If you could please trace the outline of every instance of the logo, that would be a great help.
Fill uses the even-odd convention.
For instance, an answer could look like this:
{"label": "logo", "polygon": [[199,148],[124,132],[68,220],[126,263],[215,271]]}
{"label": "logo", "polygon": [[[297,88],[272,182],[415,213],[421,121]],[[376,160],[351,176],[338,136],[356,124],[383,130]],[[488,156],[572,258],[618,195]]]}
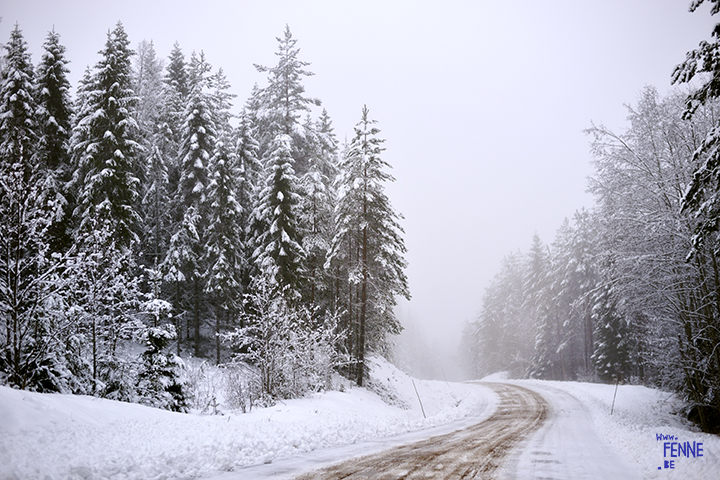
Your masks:
{"label": "logo", "polygon": [[663,442],[663,462],[662,466],[658,467],[658,470],[667,469],[676,469],[676,458],[694,458],[703,456],[703,442],[687,441],[681,442],[679,438],[674,435],[670,435],[656,434],[656,441]]}

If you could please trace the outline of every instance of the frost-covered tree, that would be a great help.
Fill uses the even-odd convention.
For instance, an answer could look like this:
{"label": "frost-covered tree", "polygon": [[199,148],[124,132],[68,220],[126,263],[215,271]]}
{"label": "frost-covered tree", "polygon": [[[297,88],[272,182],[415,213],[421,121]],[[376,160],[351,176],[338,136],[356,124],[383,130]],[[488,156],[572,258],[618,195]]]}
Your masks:
{"label": "frost-covered tree", "polygon": [[294,302],[300,300],[300,294],[305,275],[303,264],[305,253],[302,248],[300,234],[298,229],[296,213],[299,200],[298,183],[293,166],[294,162],[291,153],[291,137],[280,133],[275,139],[266,154],[267,178],[255,216],[267,227],[258,237],[253,258],[261,274],[275,292],[286,296],[289,301]]}
{"label": "frost-covered tree", "polygon": [[503,260],[501,269],[483,295],[482,308],[473,333],[478,353],[476,371],[481,377],[499,371],[508,371],[514,376],[523,375],[523,362],[517,362],[518,345],[518,334],[523,326],[523,307],[524,299],[522,293],[522,286],[524,282],[521,258],[519,254],[507,255]]}
{"label": "frost-covered tree", "polygon": [[310,391],[317,391],[329,387],[332,373],[348,360],[337,351],[344,339],[336,318],[332,316],[326,316],[319,322],[308,308],[287,302],[288,295],[278,294],[268,284],[258,283],[246,299],[242,322],[243,326],[235,329],[223,337],[239,353],[234,356],[234,360],[251,364],[258,370],[262,392],[266,402],[272,402],[278,398],[290,398],[300,396]]}
{"label": "frost-covered tree", "polygon": [[[294,142],[294,148],[299,148],[302,129],[300,122],[302,114],[309,111],[311,105],[320,105],[320,100],[305,96],[305,88],[302,83],[302,78],[314,75],[305,68],[311,64],[298,58],[300,49],[296,47],[297,41],[293,37],[287,24],[283,37],[278,39],[277,65],[273,67],[255,65],[258,72],[268,72],[268,85],[259,94],[262,107],[257,123],[262,133],[259,139],[262,155],[279,133],[291,136]],[[297,150],[293,153],[295,160],[300,160]]]}
{"label": "frost-covered tree", "polygon": [[141,147],[137,140],[137,124],[133,116],[133,111],[137,98],[132,90],[131,59],[133,52],[129,47],[129,41],[122,24],[118,23],[113,31],[108,32],[105,48],[100,52],[102,59],[97,63],[89,84],[84,86],[82,109],[78,111],[78,119],[73,131],[72,148],[76,167],[73,182],[78,200],[75,216],[78,220],[78,237],[90,234],[90,225],[100,225],[109,230],[120,248],[126,248],[136,241],[142,220],[138,212],[138,205],[140,198],[140,163],[138,157]]}
{"label": "frost-covered tree", "polygon": [[6,52],[0,79],[0,322],[0,381],[22,388],[48,389],[41,384],[42,370],[54,368],[45,362],[52,347],[49,341],[55,332],[50,331],[44,303],[51,289],[47,278],[54,268],[48,251],[47,232],[52,220],[52,209],[45,204],[44,189],[44,172],[37,163],[36,148],[37,141],[36,106],[33,95],[33,68],[21,30],[16,25],[5,48]]}
{"label": "frost-covered tree", "polygon": [[395,317],[393,308],[396,304],[396,296],[410,297],[405,270],[407,264],[404,258],[406,250],[402,236],[403,230],[399,223],[401,217],[393,208],[385,192],[385,183],[395,180],[386,170],[391,166],[381,158],[383,139],[378,137],[380,132],[365,105],[361,118],[355,128],[355,135],[344,158],[340,162],[339,188],[335,219],[335,233],[328,265],[339,262],[347,283],[347,310],[346,325],[351,333],[353,358],[356,363],[355,380],[361,386],[365,375],[365,356],[367,351],[382,351],[385,347],[388,334],[399,333],[402,327]]}
{"label": "frost-covered tree", "polygon": [[[311,147],[307,170],[300,180],[302,194],[299,209],[299,223],[302,230],[303,248],[306,253],[306,267],[308,278],[304,296],[309,304],[327,308],[331,303],[331,281],[324,268],[332,241],[333,211],[336,198],[333,186],[337,170],[337,165],[335,153],[337,150],[332,133],[332,127],[327,112],[323,110],[323,115],[319,121],[317,130],[312,126],[306,126],[306,131],[315,133],[305,141]],[[311,121],[308,117],[306,125]]]}
{"label": "frost-covered tree", "polygon": [[0,152],[3,156],[2,166],[4,170],[15,169],[25,182],[32,174],[34,169],[36,149],[38,138],[38,129],[36,121],[36,102],[34,94],[34,70],[22,32],[16,23],[9,41],[4,47],[6,51],[0,85],[0,106],[2,115],[0,119]]}
{"label": "frost-covered tree", "polygon": [[37,103],[37,123],[38,131],[37,148],[38,160],[46,171],[45,188],[48,205],[52,205],[54,212],[54,220],[49,232],[51,249],[57,252],[63,251],[70,247],[72,226],[70,222],[72,213],[73,203],[66,186],[72,175],[69,147],[71,130],[71,119],[73,112],[70,97],[70,84],[67,78],[69,61],[65,57],[65,47],[61,45],[59,36],[54,30],[49,32],[43,45],[44,52],[36,73],[35,96]]}
{"label": "frost-covered tree", "polygon": [[602,381],[618,381],[630,372],[631,350],[631,338],[628,324],[621,314],[611,286],[605,284],[594,293],[592,317],[596,326],[595,343],[592,358],[597,374]]}
{"label": "frost-covered tree", "polygon": [[160,146],[155,144],[148,149],[149,155],[146,161],[146,183],[144,187],[142,202],[142,210],[145,219],[143,237],[143,253],[148,264],[155,268],[162,262],[169,243],[169,232],[172,218],[168,158]]}
{"label": "frost-covered tree", "polygon": [[239,119],[239,124],[234,134],[235,142],[235,150],[237,157],[237,166],[239,175],[236,194],[237,201],[242,209],[239,223],[241,227],[244,271],[242,276],[243,290],[248,291],[251,281],[253,266],[251,259],[256,246],[255,241],[260,232],[253,232],[253,212],[257,211],[257,208],[265,172],[262,165],[257,156],[259,145],[255,138],[255,129],[250,116],[244,110]]}
{"label": "frost-covered tree", "polygon": [[720,365],[716,293],[718,275],[717,256],[711,236],[698,243],[699,226],[708,220],[707,212],[693,212],[681,209],[698,177],[697,173],[705,158],[696,154],[714,128],[718,117],[718,101],[711,98],[697,108],[691,117],[685,116],[686,102],[683,95],[674,94],[662,99],[653,88],[646,88],[637,105],[630,109],[628,130],[619,135],[601,126],[593,128],[596,172],[590,187],[597,198],[603,220],[602,243],[615,271],[613,289],[621,313],[630,327],[632,358],[637,360],[633,373],[649,381],[681,392],[688,400],[695,417],[706,431],[716,426],[720,405],[717,394]]}
{"label": "frost-covered tree", "polygon": [[143,40],[138,44],[134,67],[132,73],[132,86],[137,98],[135,109],[135,116],[146,147],[153,142],[153,138],[163,126],[161,120],[165,106],[166,87],[163,80],[163,61],[157,57],[152,41]]}
{"label": "frost-covered tree", "polygon": [[124,359],[125,343],[135,337],[143,327],[139,315],[143,300],[133,251],[115,245],[116,240],[112,238],[113,232],[99,224],[90,224],[89,233],[78,247],[78,252],[70,258],[67,264],[66,279],[62,285],[62,295],[68,305],[66,313],[73,323],[75,332],[83,338],[84,356],[90,358],[92,379],[90,387],[92,393],[117,400],[132,401],[135,395],[131,367]]}
{"label": "frost-covered tree", "polygon": [[170,191],[176,191],[179,180],[179,166],[176,160],[181,158],[179,152],[182,141],[182,126],[185,120],[184,111],[190,92],[187,63],[179,45],[176,41],[169,57],[164,79],[166,90],[163,121],[165,126],[163,131],[167,137],[167,151],[169,162],[168,166],[169,170]]}
{"label": "frost-covered tree", "polygon": [[175,284],[173,305],[190,313],[195,345],[195,354],[199,356],[201,347],[201,325],[206,302],[203,294],[205,267],[202,262],[206,238],[208,199],[208,189],[210,182],[210,163],[217,139],[216,128],[212,111],[212,101],[207,91],[207,69],[195,60],[194,78],[189,100],[185,110],[185,121],[182,128],[182,142],[180,152],[180,175],[178,189],[175,198],[180,217],[174,228],[163,264],[165,279]]}
{"label": "frost-covered tree", "polygon": [[180,358],[166,351],[168,344],[176,338],[176,333],[173,325],[168,324],[163,326],[146,328],[141,337],[146,346],[146,350],[141,355],[141,364],[137,376],[137,392],[139,396],[139,402],[146,405],[173,411],[186,413],[188,408],[186,395],[183,384],[180,379],[180,371],[183,365]]}
{"label": "frost-covered tree", "polygon": [[213,156],[210,161],[210,181],[208,189],[208,221],[203,262],[205,266],[205,292],[210,295],[215,314],[216,360],[220,364],[220,332],[229,327],[239,310],[242,291],[242,277],[246,267],[245,263],[242,226],[241,222],[243,210],[237,198],[241,173],[237,162],[238,158],[227,135],[221,135],[217,140]]}
{"label": "frost-covered tree", "polygon": [[163,61],[157,57],[152,41],[143,40],[138,44],[133,73],[133,88],[138,98],[135,113],[144,150],[142,157],[144,174],[142,185],[141,211],[144,219],[144,228],[141,235],[142,243],[143,262],[149,265],[156,270],[164,255],[169,239],[169,226],[171,219],[170,182],[171,160],[176,154],[176,146],[174,141],[168,101],[170,88],[165,83],[163,77]]}

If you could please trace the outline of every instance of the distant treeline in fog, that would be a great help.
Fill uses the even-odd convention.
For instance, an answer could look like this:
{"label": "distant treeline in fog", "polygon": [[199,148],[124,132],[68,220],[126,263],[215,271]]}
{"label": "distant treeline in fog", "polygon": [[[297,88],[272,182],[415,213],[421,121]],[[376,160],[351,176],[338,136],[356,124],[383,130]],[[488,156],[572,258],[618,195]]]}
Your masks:
{"label": "distant treeline in fog", "polygon": [[546,379],[644,383],[678,391],[688,400],[688,415],[708,431],[720,428],[720,246],[718,234],[720,199],[718,140],[720,132],[720,102],[713,98],[694,105],[686,93],[674,92],[663,98],[651,86],[644,89],[636,105],[628,107],[628,128],[623,132],[613,132],[600,125],[589,128],[595,169],[589,188],[597,200],[594,209],[577,211],[572,221],[565,220],[549,246],[535,235],[528,253],[512,253],[504,259],[501,270],[484,293],[481,315],[466,328],[465,350],[478,377],[497,371],[509,371],[513,376]]}

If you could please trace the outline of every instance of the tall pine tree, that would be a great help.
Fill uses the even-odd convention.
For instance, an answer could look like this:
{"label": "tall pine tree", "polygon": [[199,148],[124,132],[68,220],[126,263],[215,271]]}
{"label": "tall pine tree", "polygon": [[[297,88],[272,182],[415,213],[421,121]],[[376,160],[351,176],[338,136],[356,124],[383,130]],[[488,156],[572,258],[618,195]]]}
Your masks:
{"label": "tall pine tree", "polygon": [[90,84],[85,92],[85,104],[74,129],[73,147],[76,169],[73,181],[78,195],[78,206],[75,213],[79,221],[79,234],[81,238],[90,233],[90,229],[100,227],[108,230],[119,248],[128,248],[132,242],[137,241],[141,220],[138,210],[140,186],[140,164],[138,157],[141,147],[137,140],[137,124],[133,116],[133,109],[137,99],[132,89],[131,64],[132,51],[129,47],[129,40],[122,25],[119,21],[114,30],[108,33],[105,48],[100,52],[102,58],[95,67]]}
{"label": "tall pine tree", "polygon": [[391,166],[381,158],[383,140],[378,137],[380,131],[373,125],[377,122],[370,119],[366,105],[362,111],[361,121],[355,126],[355,136],[345,157],[341,162],[340,188],[336,217],[336,229],[330,261],[343,261],[348,287],[349,326],[355,339],[352,353],[357,366],[355,373],[356,381],[361,386],[365,375],[365,359],[367,351],[382,351],[386,346],[387,335],[398,333],[402,327],[395,317],[393,308],[396,304],[396,296],[410,297],[405,270],[407,264],[404,258],[406,250],[402,236],[403,230],[399,223],[401,217],[392,207],[384,189],[384,183],[395,179],[385,170]]}
{"label": "tall pine tree", "polygon": [[71,129],[71,118],[73,113],[70,98],[70,84],[67,77],[69,71],[67,67],[68,61],[65,57],[65,47],[61,45],[59,36],[54,30],[49,32],[43,45],[44,52],[37,70],[35,92],[37,103],[38,140],[37,144],[38,158],[46,171],[45,189],[48,203],[54,209],[54,220],[49,232],[52,251],[60,252],[68,249],[71,242],[71,216],[74,203],[66,188],[72,174],[69,149]]}

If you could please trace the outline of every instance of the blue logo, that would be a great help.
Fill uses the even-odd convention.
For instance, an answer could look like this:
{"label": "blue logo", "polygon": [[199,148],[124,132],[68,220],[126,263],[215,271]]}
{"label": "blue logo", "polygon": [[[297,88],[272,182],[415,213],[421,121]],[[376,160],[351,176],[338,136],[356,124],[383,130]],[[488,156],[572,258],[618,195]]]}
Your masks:
{"label": "blue logo", "polygon": [[657,468],[658,470],[665,469],[674,469],[676,465],[674,458],[694,458],[703,456],[703,443],[694,441],[692,442],[687,441],[681,442],[679,438],[674,435],[670,435],[656,434],[656,441],[663,442],[663,465]]}

